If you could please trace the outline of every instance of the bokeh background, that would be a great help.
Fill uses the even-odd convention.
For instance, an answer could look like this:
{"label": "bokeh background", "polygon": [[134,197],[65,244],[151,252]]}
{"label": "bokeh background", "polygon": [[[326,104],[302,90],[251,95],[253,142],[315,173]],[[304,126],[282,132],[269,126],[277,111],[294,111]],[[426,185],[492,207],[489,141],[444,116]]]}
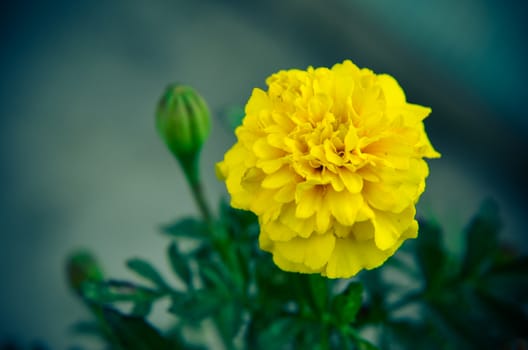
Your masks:
{"label": "bokeh background", "polygon": [[0,340],[15,339],[23,344],[41,340],[54,349],[69,349],[84,341],[72,334],[71,325],[89,315],[68,289],[64,276],[64,260],[72,250],[82,247],[94,250],[110,276],[131,278],[124,265],[125,259],[136,256],[149,259],[163,271],[168,271],[164,255],[167,238],[158,233],[158,226],[181,216],[197,214],[178,167],[158,139],[154,127],[153,114],[160,93],[170,81],[186,82],[199,89],[209,103],[215,115],[213,135],[204,148],[202,163],[208,198],[215,202],[226,192],[214,176],[214,165],[235,140],[222,119],[229,107],[244,104],[254,87],[262,87],[267,76],[278,69],[330,66],[345,59],[395,76],[406,91],[409,101],[431,106],[434,112],[425,123],[433,143],[444,158],[430,162],[431,174],[419,209],[421,215],[439,218],[448,232],[449,244],[455,251],[460,245],[458,234],[483,199],[491,196],[499,202],[504,220],[503,238],[513,246],[526,251],[526,186],[528,119],[526,113],[528,67],[526,9],[522,2],[481,0],[375,0],[290,0],[114,1],[92,0],[64,1],[21,1],[0,3],[0,191]]}

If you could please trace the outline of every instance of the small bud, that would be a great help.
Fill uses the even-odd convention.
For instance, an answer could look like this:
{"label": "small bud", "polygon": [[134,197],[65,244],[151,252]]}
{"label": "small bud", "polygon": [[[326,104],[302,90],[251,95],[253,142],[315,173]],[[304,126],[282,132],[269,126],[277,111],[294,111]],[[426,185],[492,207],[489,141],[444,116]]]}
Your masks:
{"label": "small bud", "polygon": [[72,288],[76,293],[81,294],[83,282],[98,282],[103,281],[104,277],[98,262],[92,254],[86,251],[80,251],[73,254],[68,258],[66,267],[68,282]]}
{"label": "small bud", "polygon": [[199,152],[210,132],[211,126],[210,112],[204,100],[193,88],[183,85],[171,84],[166,89],[158,105],[156,115],[156,120],[157,128],[161,136],[173,154],[182,162],[186,159],[193,156]]}

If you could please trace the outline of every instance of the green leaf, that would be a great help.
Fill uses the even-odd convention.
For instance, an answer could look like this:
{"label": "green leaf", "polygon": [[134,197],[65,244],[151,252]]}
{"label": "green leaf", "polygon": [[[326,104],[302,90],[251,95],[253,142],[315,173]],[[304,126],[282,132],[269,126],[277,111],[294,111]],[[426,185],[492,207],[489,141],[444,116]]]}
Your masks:
{"label": "green leaf", "polygon": [[151,325],[142,317],[124,315],[114,309],[106,308],[103,311],[103,316],[113,334],[123,348],[129,350],[162,350],[183,349],[182,344],[175,343],[174,341],[166,339]]}
{"label": "green leaf", "polygon": [[169,311],[189,323],[196,324],[205,318],[209,317],[218,312],[218,311],[226,302],[225,298],[212,291],[206,290],[198,290],[190,293],[185,297],[177,298],[173,298],[171,306],[169,307]]}
{"label": "green leaf", "polygon": [[363,284],[366,291],[365,312],[361,313],[361,317],[357,319],[359,325],[370,323],[380,323],[385,322],[388,317],[387,303],[386,299],[387,295],[387,290],[391,287],[382,279],[381,269],[375,269],[364,271],[360,274],[360,279]]}
{"label": "green leaf", "polygon": [[401,349],[425,349],[436,350],[445,349],[441,346],[442,340],[445,344],[445,339],[442,339],[428,323],[424,322],[411,322],[407,320],[398,320],[396,321],[390,321],[384,324],[383,332],[387,337],[385,338],[387,345],[399,345]]}
{"label": "green leaf", "polygon": [[312,274],[308,275],[308,280],[313,303],[317,311],[321,313],[326,310],[327,306],[328,298],[328,285],[329,281],[328,279],[317,274]]}
{"label": "green leaf", "polygon": [[234,236],[247,238],[252,237],[256,237],[259,231],[258,220],[257,216],[253,213],[249,211],[237,209],[230,206],[230,205],[224,198],[220,202],[220,210],[221,217],[226,224],[226,225],[234,234]]}
{"label": "green leaf", "polygon": [[505,302],[521,304],[522,303],[528,303],[528,257],[521,257],[508,262],[495,265],[483,276],[480,282],[481,286],[486,290],[488,294],[492,295],[496,298]]}
{"label": "green leaf", "polygon": [[88,301],[99,305],[116,302],[150,303],[151,303],[160,296],[160,293],[151,289],[135,285],[129,282],[113,280],[98,282],[85,282],[82,286],[82,296]]}
{"label": "green leaf", "polygon": [[[425,317],[434,323],[435,327],[442,333],[442,337],[450,341],[448,342],[456,348],[467,348],[471,345],[476,348],[499,348],[499,336],[500,322],[490,314],[488,308],[483,305],[482,301],[476,293],[474,284],[465,281],[464,283],[451,286],[451,288],[435,295],[435,299],[428,300],[425,305],[430,314]],[[483,333],[483,329],[489,330]]]}
{"label": "green leaf", "polygon": [[485,263],[490,263],[498,249],[498,235],[501,225],[501,223],[498,212],[498,205],[493,201],[489,200],[484,202],[478,213],[473,219],[466,230],[466,251],[462,267],[463,275],[471,275],[475,273],[481,273]]}
{"label": "green leaf", "polygon": [[298,318],[290,317],[278,317],[263,325],[257,314],[256,317],[249,321],[247,333],[248,331],[249,347],[251,349],[287,349],[291,348],[292,340],[304,329],[303,325]]}
{"label": "green leaf", "polygon": [[212,263],[208,261],[200,261],[199,273],[206,288],[213,289],[218,293],[228,296],[232,296],[239,291],[234,289],[235,287],[231,278],[230,273],[226,269],[223,264],[219,263]]}
{"label": "green leaf", "polygon": [[152,302],[146,301],[139,301],[135,303],[133,308],[131,312],[131,315],[141,317],[145,317],[149,315],[152,309]]}
{"label": "green leaf", "polygon": [[243,313],[242,306],[236,301],[234,300],[230,302],[227,302],[220,308],[216,317],[219,328],[222,333],[226,339],[233,339],[238,333],[242,325]]}
{"label": "green leaf", "polygon": [[357,341],[358,344],[357,345],[358,350],[380,350],[375,345],[366,340],[362,339]]}
{"label": "green leaf", "polygon": [[420,222],[419,236],[416,242],[416,256],[418,260],[418,263],[426,282],[426,289],[431,290],[437,288],[445,278],[444,273],[448,260],[444,247],[441,230],[439,226],[435,223],[428,222]]}
{"label": "green leaf", "polygon": [[154,267],[149,263],[144,260],[138,258],[134,258],[127,261],[127,266],[133,271],[145,279],[150,281],[156,286],[161,290],[159,291],[168,292],[172,290],[172,289],[165,281]]}
{"label": "green leaf", "polygon": [[363,291],[363,287],[361,283],[357,282],[351,282],[343,292],[335,297],[333,301],[333,311],[334,315],[337,315],[337,321],[342,325],[348,325],[356,320],[356,316],[360,309],[362,305],[363,297],[362,299]]}
{"label": "green leaf", "polygon": [[169,245],[168,254],[169,260],[173,270],[181,279],[187,286],[192,287],[192,272],[187,259],[189,258],[181,254],[176,243],[174,242]]}
{"label": "green leaf", "polygon": [[172,224],[162,227],[162,232],[174,237],[183,237],[197,239],[201,239],[207,237],[208,233],[208,228],[206,223],[193,217],[189,217],[179,220]]}
{"label": "green leaf", "polygon": [[492,327],[493,325],[494,332],[498,333],[498,338],[504,340],[519,337],[528,337],[528,328],[525,326],[528,325],[528,316],[526,312],[522,310],[519,304],[503,301],[483,290],[477,290],[477,297],[484,312],[488,315],[490,322],[488,322]]}
{"label": "green leaf", "polygon": [[488,275],[502,275],[520,277],[528,277],[528,256],[522,256],[500,264],[495,264],[489,272]]}

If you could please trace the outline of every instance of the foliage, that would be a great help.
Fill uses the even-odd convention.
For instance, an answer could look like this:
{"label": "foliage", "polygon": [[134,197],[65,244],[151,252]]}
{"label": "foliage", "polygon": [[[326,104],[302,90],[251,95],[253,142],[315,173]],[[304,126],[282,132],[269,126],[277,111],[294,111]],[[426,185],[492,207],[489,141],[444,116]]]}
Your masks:
{"label": "foliage", "polygon": [[[219,210],[219,219],[211,222],[194,218],[185,218],[165,227],[163,231],[171,240],[167,252],[167,259],[175,275],[172,279],[162,276],[150,263],[137,258],[129,260],[126,265],[146,283],[140,283],[108,279],[87,279],[79,288],[79,295],[96,316],[96,323],[77,324],[77,332],[96,334],[105,339],[109,349],[205,349],[210,343],[192,338],[193,331],[203,329],[205,319],[214,324],[214,331],[226,349],[377,349],[361,335],[369,329],[376,328],[379,334],[371,339],[382,349],[425,348],[429,349],[498,348],[523,344],[528,336],[526,307],[528,300],[528,258],[516,256],[498,243],[499,222],[496,204],[488,202],[465,229],[466,251],[460,259],[444,249],[442,232],[437,222],[421,221],[419,238],[390,260],[386,268],[363,272],[356,280],[332,280],[316,275],[290,273],[279,270],[268,255],[257,247],[258,224],[254,214],[234,209],[222,201]],[[175,317],[171,328],[162,331],[148,320],[153,304],[161,299],[169,301],[168,311]],[[191,250],[181,250],[181,241],[190,239],[195,242]],[[400,278],[389,278],[396,270],[407,275],[407,284]]]}

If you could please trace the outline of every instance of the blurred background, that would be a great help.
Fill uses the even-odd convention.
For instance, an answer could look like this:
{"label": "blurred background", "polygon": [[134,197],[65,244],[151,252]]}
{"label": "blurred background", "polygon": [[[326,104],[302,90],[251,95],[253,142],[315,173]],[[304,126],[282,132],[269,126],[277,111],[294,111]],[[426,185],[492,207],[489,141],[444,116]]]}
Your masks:
{"label": "blurred background", "polygon": [[71,324],[89,316],[65,284],[64,262],[69,253],[81,246],[95,251],[109,276],[129,278],[124,259],[137,256],[149,259],[163,271],[167,269],[164,252],[168,239],[157,232],[160,225],[179,217],[197,213],[178,167],[157,137],[153,117],[158,97],[169,82],[177,81],[192,85],[205,96],[215,115],[213,133],[204,150],[202,164],[208,197],[216,203],[226,192],[214,175],[214,165],[235,140],[222,118],[229,107],[244,104],[254,87],[263,87],[266,76],[280,69],[329,66],[349,58],[356,64],[395,76],[406,92],[409,101],[433,107],[433,112],[426,124],[431,140],[444,157],[430,162],[431,174],[419,210],[420,215],[439,218],[448,232],[452,249],[461,246],[457,235],[485,197],[493,197],[499,202],[504,220],[503,238],[519,249],[527,251],[525,171],[528,167],[527,64],[525,7],[522,2],[479,0],[390,1],[314,0],[292,0],[112,1],[93,0],[65,1],[24,1],[1,2],[0,9],[0,166],[0,342],[12,338],[24,344],[42,340],[53,349],[69,349],[84,341],[72,333]]}

